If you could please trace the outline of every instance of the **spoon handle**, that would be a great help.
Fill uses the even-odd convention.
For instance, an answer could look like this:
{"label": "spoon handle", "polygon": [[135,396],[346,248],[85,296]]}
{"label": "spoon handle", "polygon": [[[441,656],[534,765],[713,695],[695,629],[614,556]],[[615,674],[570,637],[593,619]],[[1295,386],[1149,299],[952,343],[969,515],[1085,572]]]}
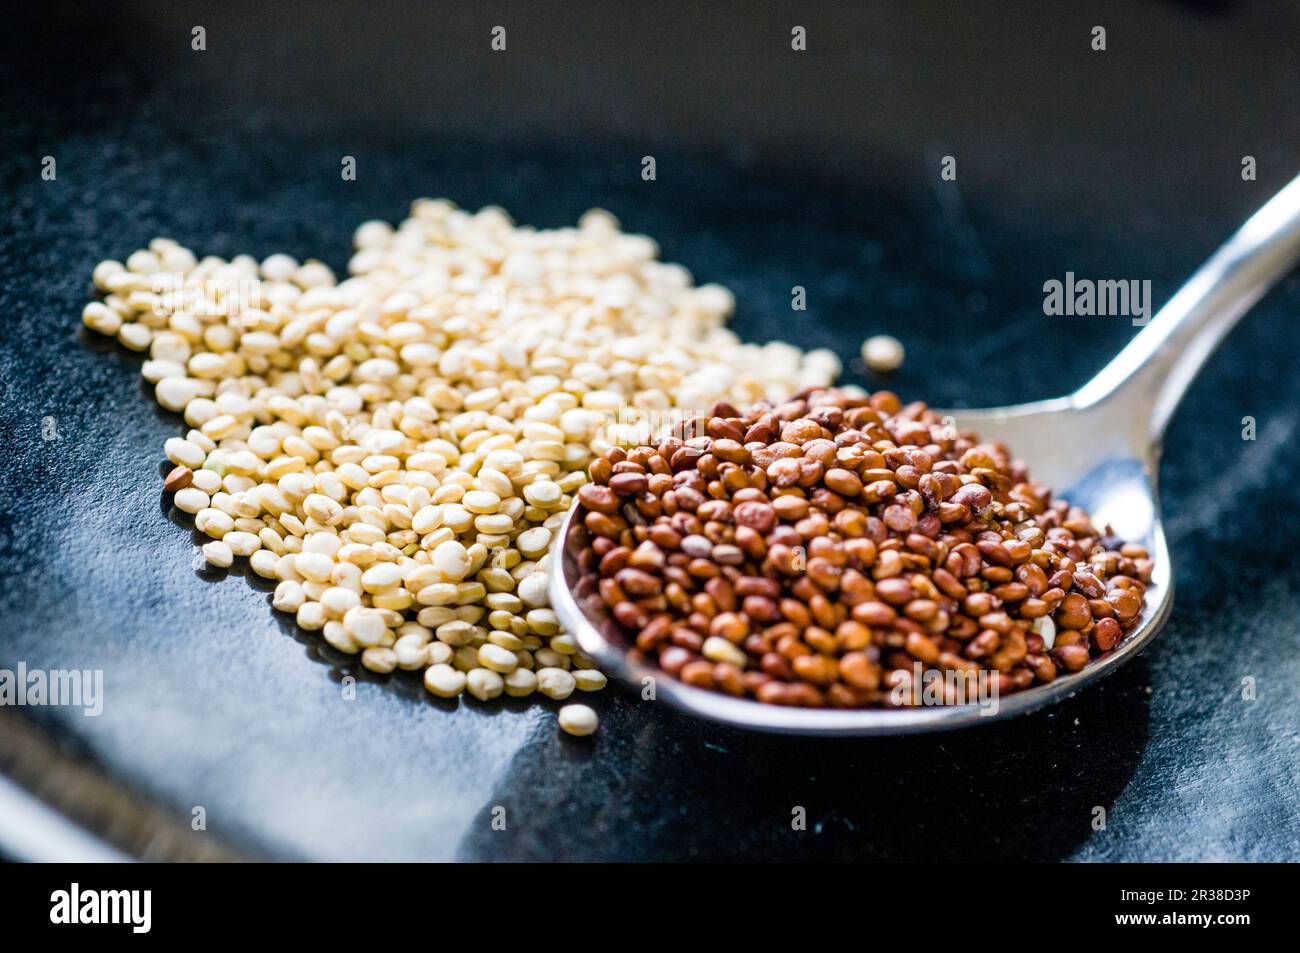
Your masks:
{"label": "spoon handle", "polygon": [[1300,177],[1295,178],[1246,221],[1236,233],[1211,256],[1118,355],[1070,399],[1076,408],[1087,408],[1115,398],[1148,418],[1151,444],[1157,446],[1174,411],[1207,358],[1247,311],[1300,260]]}

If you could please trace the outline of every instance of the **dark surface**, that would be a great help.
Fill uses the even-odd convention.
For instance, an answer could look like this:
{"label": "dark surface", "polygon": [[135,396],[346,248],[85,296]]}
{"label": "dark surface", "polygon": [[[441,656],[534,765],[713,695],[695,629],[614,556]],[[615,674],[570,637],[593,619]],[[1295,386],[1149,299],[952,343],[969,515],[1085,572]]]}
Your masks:
{"label": "dark surface", "polygon": [[[316,256],[341,269],[354,225],[367,218],[398,219],[416,195],[446,195],[466,207],[500,203],[522,223],[561,226],[597,204],[660,241],[665,257],[736,290],[741,335],[832,346],[850,360],[864,335],[888,330],[909,346],[908,364],[890,386],[941,405],[988,405],[1053,396],[1080,384],[1134,333],[1126,318],[1044,318],[1041,283],[1065,275],[1151,279],[1158,303],[1250,212],[1300,169],[1295,44],[1300,17],[1291,5],[1137,3],[1081,13],[1073,3],[1025,17],[990,5],[833,7],[796,14],[754,5],[675,15],[660,5],[383,8],[225,4],[89,10],[48,5],[19,15],[0,52],[0,317],[5,331],[0,370],[0,667],[104,668],[107,702],[99,719],[56,708],[21,712],[85,762],[183,820],[202,804],[211,835],[247,854],[323,858],[1297,859],[1300,570],[1295,555],[1298,398],[1295,277],[1248,316],[1190,393],[1169,433],[1161,480],[1178,592],[1173,618],[1150,652],[1108,680],[1048,712],[957,734],[883,740],[806,741],[754,736],[699,724],[615,690],[595,698],[603,726],[593,740],[560,736],[550,707],[435,703],[412,677],[376,678],[272,614],[266,585],[195,569],[192,531],[160,493],[161,444],[181,426],[138,381],[139,358],[79,330],[90,268],[165,233],[203,253]],[[488,29],[508,25],[508,53],[488,53]],[[790,24],[809,26],[809,52],[789,51]],[[938,158],[958,157],[958,183],[939,182]],[[1108,52],[1088,50],[1088,30],[1108,25]],[[189,52],[192,24],[207,26],[208,51]],[[358,181],[340,181],[340,156],[358,157]],[[794,284],[808,287],[809,311],[789,311]],[[1241,181],[1241,156],[1258,158],[1259,182]],[[657,156],[658,182],[638,178],[644,154]],[[41,156],[57,157],[58,180],[40,181]],[[1258,440],[1240,439],[1245,415],[1258,419]],[[791,831],[794,808],[807,809],[808,831]],[[340,680],[358,680],[356,701],[343,701]],[[492,830],[493,807],[506,808],[507,830]],[[1256,679],[1258,700],[1242,700],[1244,677]],[[43,417],[54,417],[58,439],[42,440]]]}

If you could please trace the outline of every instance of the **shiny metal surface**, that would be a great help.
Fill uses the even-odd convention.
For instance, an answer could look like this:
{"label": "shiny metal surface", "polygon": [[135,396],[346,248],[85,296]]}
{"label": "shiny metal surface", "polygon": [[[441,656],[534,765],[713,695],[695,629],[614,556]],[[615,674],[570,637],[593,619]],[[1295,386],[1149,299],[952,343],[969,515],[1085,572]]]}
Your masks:
{"label": "shiny metal surface", "polygon": [[[1031,473],[1121,537],[1147,546],[1156,564],[1139,625],[1116,650],[1077,673],[999,700],[996,708],[977,705],[867,710],[827,710],[784,708],[692,688],[626,657],[624,636],[610,620],[588,615],[573,598],[577,567],[565,548],[557,549],[559,569],[551,575],[551,604],[584,650],[609,674],[637,686],[652,678],[657,697],[695,716],[741,727],[780,733],[846,735],[893,735],[964,727],[1031,711],[1060,700],[1117,669],[1147,646],[1167,620],[1173,601],[1171,562],[1162,525],[1157,482],[1161,440],[1175,408],[1207,358],[1247,311],[1300,260],[1300,181],[1297,177],[1250,218],[1192,277],[1104,369],[1072,395],[1052,400],[998,408],[950,411],[957,427],[974,429],[984,438],[1004,441],[1030,468]],[[565,541],[574,516],[571,510],[559,537]]]}

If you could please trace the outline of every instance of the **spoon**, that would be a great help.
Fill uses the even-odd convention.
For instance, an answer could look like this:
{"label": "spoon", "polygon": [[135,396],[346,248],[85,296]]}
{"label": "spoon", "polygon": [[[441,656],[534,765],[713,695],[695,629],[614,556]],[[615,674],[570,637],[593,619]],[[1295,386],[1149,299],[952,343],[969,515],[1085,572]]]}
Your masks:
{"label": "spoon", "polygon": [[629,635],[600,609],[598,598],[575,599],[580,580],[575,560],[566,544],[576,508],[571,509],[561,529],[550,585],[551,604],[565,627],[602,670],[638,688],[652,684],[655,697],[700,718],[763,731],[812,735],[894,735],[964,727],[1031,711],[1066,698],[1136,656],[1164,626],[1173,602],[1172,566],[1161,523],[1157,479],[1162,437],[1175,409],[1207,358],[1247,311],[1300,260],[1300,176],[1265,204],[1204,264],[1111,362],[1074,394],[1056,399],[989,409],[950,411],[955,427],[975,430],[983,439],[1004,441],[1040,482],[1055,489],[1057,496],[1089,511],[1096,526],[1110,525],[1119,538],[1144,545],[1155,563],[1139,623],[1113,651],[1074,673],[986,704],[846,710],[779,707],[688,686],[627,655]]}

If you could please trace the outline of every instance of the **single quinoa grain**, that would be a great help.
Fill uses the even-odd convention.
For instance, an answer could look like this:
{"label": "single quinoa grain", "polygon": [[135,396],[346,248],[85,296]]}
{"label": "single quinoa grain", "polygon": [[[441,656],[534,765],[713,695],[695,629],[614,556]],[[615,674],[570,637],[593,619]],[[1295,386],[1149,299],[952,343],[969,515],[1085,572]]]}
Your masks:
{"label": "single quinoa grain", "polygon": [[876,335],[864,341],[861,350],[863,361],[870,370],[880,373],[887,373],[897,370],[904,363],[905,351],[901,342],[889,335]]}
{"label": "single quinoa grain", "polygon": [[586,736],[594,733],[598,724],[598,718],[596,712],[588,706],[580,704],[572,704],[561,707],[558,716],[559,724],[563,731],[574,736]]}
{"label": "single quinoa grain", "polygon": [[164,491],[170,493],[174,493],[191,485],[193,478],[193,471],[182,465],[178,465],[171,470],[164,479]]}

